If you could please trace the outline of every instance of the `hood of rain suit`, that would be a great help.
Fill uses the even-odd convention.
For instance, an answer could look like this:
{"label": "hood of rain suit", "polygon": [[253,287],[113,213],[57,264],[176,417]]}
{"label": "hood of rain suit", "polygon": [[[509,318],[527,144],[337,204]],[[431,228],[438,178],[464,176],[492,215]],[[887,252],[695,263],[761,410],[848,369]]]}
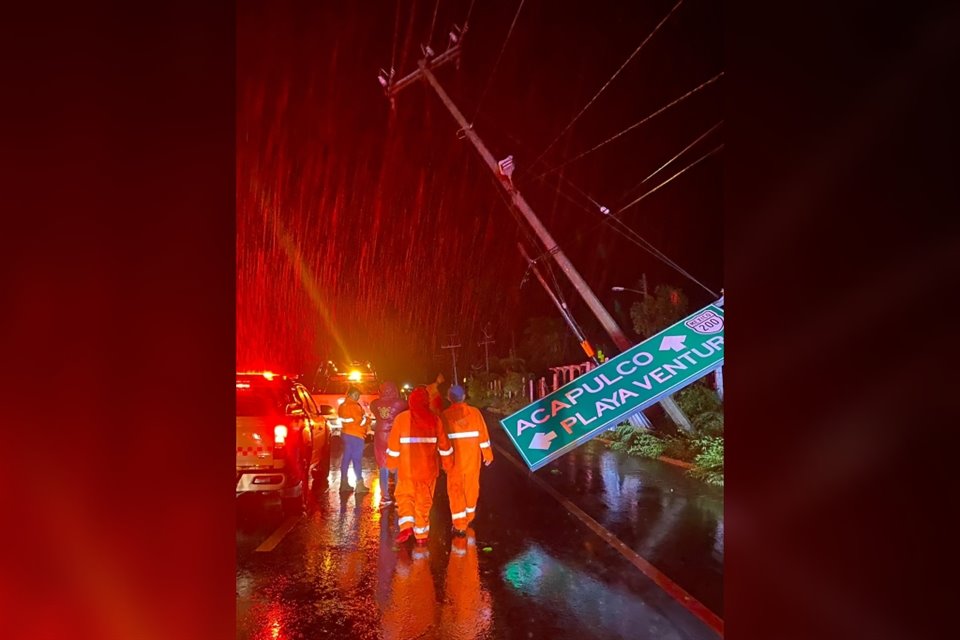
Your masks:
{"label": "hood of rain suit", "polygon": [[408,400],[408,404],[412,420],[411,419],[412,432],[417,433],[422,430],[428,432],[434,431],[437,418],[430,408],[430,399],[426,387],[418,386],[411,394]]}
{"label": "hood of rain suit", "polygon": [[388,401],[396,400],[399,396],[398,388],[395,383],[389,381],[381,383],[380,387],[380,400]]}

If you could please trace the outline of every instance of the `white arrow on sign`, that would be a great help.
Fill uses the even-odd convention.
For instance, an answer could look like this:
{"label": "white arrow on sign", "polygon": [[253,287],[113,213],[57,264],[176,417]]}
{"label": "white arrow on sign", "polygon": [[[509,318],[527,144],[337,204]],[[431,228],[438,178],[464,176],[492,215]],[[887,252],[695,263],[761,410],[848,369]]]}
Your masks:
{"label": "white arrow on sign", "polygon": [[535,433],[528,448],[530,449],[547,450],[550,448],[553,439],[557,437],[557,434],[553,431],[546,433]]}
{"label": "white arrow on sign", "polygon": [[665,336],[662,340],[658,350],[662,351],[669,350],[679,351],[684,349],[685,334],[680,336]]}

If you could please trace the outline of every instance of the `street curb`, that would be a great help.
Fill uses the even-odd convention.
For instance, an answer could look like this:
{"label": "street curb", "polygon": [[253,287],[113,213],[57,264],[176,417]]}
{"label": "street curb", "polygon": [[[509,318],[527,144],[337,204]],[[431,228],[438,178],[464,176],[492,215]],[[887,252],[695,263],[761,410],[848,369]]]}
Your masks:
{"label": "street curb", "polygon": [[[693,469],[695,465],[691,463],[676,459],[664,456],[659,456],[657,460],[683,468],[688,470]],[[613,441],[602,437],[598,437],[594,439],[608,445],[612,444]]]}
{"label": "street curb", "polygon": [[658,460],[681,467],[687,469],[693,469],[695,465],[691,463],[676,459],[671,458],[664,456],[659,456]]}

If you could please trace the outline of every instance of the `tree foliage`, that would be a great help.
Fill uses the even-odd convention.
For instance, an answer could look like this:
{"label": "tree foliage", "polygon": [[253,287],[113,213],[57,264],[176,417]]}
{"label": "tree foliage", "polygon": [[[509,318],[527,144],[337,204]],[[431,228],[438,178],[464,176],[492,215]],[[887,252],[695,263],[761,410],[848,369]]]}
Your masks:
{"label": "tree foliage", "polygon": [[705,382],[701,380],[680,391],[676,396],[676,401],[680,407],[689,418],[697,433],[712,436],[722,435],[724,426],[723,405],[718,393]]}
{"label": "tree foliage", "polygon": [[520,354],[531,370],[543,374],[549,367],[570,363],[574,357],[571,347],[573,340],[568,329],[562,319],[546,316],[528,318],[519,348]]}
{"label": "tree foliage", "polygon": [[659,284],[652,295],[645,296],[641,301],[634,303],[631,307],[630,313],[636,332],[645,338],[653,335],[687,315],[689,303],[688,299],[681,289]]}
{"label": "tree foliage", "polygon": [[475,374],[468,378],[467,383],[467,399],[472,405],[482,409],[487,408],[495,403],[496,397],[490,389],[491,382],[496,378],[495,374],[488,374],[481,372]]}

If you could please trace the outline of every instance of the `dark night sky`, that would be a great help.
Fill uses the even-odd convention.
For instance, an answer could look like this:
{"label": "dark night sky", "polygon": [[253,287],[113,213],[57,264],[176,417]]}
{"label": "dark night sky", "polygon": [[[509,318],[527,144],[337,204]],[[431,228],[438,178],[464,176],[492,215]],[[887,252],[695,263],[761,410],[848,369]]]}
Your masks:
{"label": "dark night sky", "polygon": [[[467,363],[478,358],[480,327],[490,321],[501,354],[529,316],[557,314],[533,278],[520,289],[525,267],[514,246],[522,233],[497,193],[492,177],[436,96],[419,83],[402,92],[393,115],[376,79],[377,69],[390,66],[396,6],[395,2],[240,2],[238,13],[238,346],[238,367],[308,371],[324,358],[370,359],[388,376],[422,380],[435,367],[450,361],[438,346],[449,332],[458,332]],[[709,0],[687,0],[531,174],[524,171],[675,4],[675,0],[626,3],[614,0],[585,3],[527,0],[474,124],[496,157],[515,155],[517,184],[601,300],[625,323],[630,299],[608,292],[612,285],[634,286],[643,271],[652,283],[682,285],[695,307],[711,301],[710,295],[598,222],[602,214],[575,206],[557,194],[555,182],[530,178],[607,138],[723,71],[720,3]],[[716,291],[722,287],[722,150],[625,213],[622,220]],[[625,202],[624,193],[722,118],[723,79],[564,170],[564,176],[611,209]],[[436,74],[468,119],[473,114],[517,7],[517,2],[476,0],[459,72],[450,65]],[[413,69],[433,15],[435,0],[402,3],[396,60],[399,76]],[[451,22],[462,24],[470,0],[441,0],[432,43],[442,51]],[[564,295],[594,343],[608,343],[571,287],[561,280]],[[655,185],[723,141],[722,126],[649,184]],[[590,209],[590,203],[567,186],[564,191]]]}

